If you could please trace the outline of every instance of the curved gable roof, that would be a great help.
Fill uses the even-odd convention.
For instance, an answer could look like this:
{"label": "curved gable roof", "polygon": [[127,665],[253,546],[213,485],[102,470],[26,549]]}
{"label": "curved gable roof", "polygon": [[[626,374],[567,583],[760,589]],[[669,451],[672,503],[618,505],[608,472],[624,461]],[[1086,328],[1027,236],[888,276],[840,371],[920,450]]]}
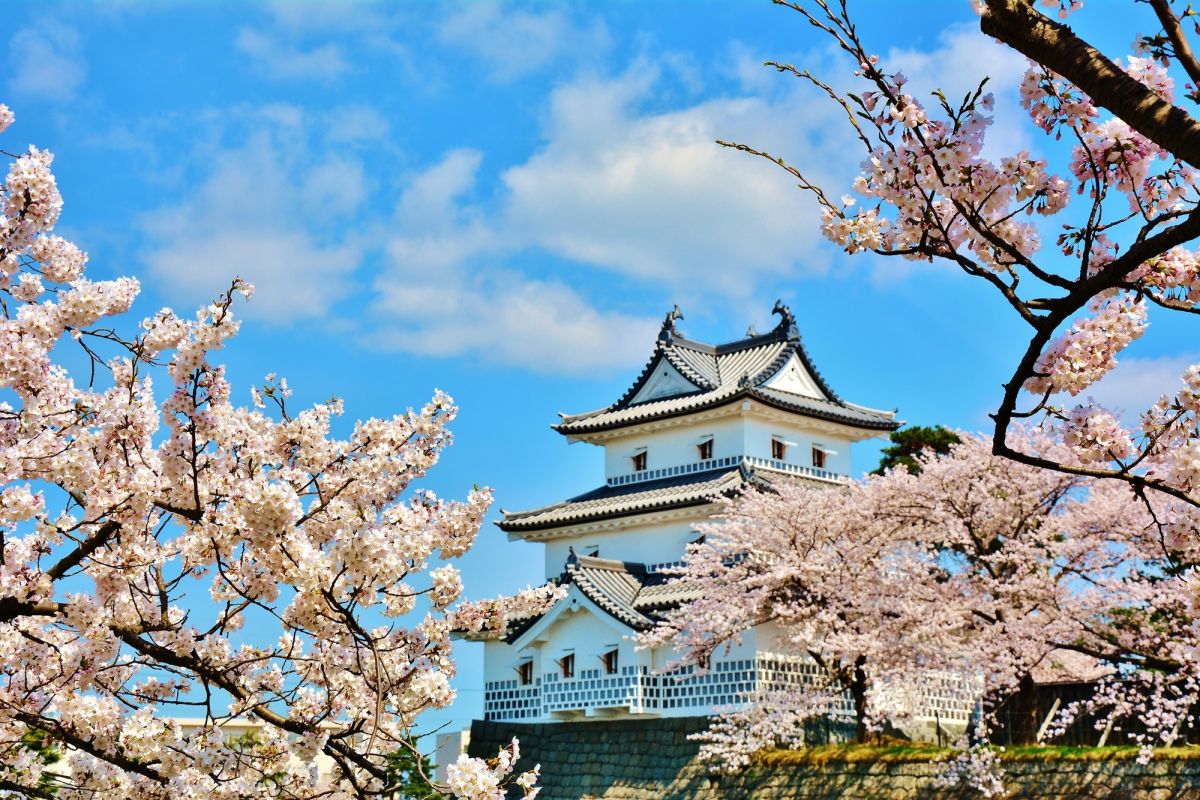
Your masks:
{"label": "curved gable roof", "polygon": [[[676,307],[665,319],[652,354],[633,385],[613,405],[576,415],[562,415],[562,422],[551,427],[563,434],[596,432],[708,408],[748,396],[783,409],[864,428],[891,430],[899,426],[893,412],[879,411],[847,403],[834,392],[817,369],[800,339],[794,316],[788,307],[777,301],[773,312],[781,317],[777,326],[770,332],[719,345],[711,345],[686,338],[676,329],[676,320],[683,318]],[[695,389],[637,399],[665,360]],[[794,361],[800,365],[821,397],[814,397],[765,384]]]}

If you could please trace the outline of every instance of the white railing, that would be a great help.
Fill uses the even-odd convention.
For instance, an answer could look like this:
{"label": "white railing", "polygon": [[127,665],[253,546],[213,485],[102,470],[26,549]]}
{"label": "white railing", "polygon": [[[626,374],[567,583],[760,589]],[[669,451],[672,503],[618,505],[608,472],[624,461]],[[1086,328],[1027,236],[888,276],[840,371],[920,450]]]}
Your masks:
{"label": "white railing", "polygon": [[745,463],[750,466],[758,466],[775,471],[826,481],[841,483],[849,482],[849,476],[811,467],[774,459],[736,455],[651,470],[645,470],[607,478],[607,485],[613,487],[731,467]]}
{"label": "white railing", "polygon": [[607,486],[618,486],[658,479],[701,472],[739,465],[742,460],[742,456],[730,456],[717,459],[711,459],[680,465],[650,470],[644,470],[624,475],[607,478]]}
{"label": "white railing", "polygon": [[820,480],[842,483],[848,483],[850,479],[847,475],[807,466],[787,462],[779,460],[750,456],[745,456],[744,459],[747,464],[753,466],[759,466],[768,469]]}
{"label": "white railing", "polygon": [[[714,661],[711,670],[701,675],[691,665],[669,674],[655,673],[643,665],[624,666],[617,675],[604,674],[598,669],[583,669],[570,679],[551,672],[525,687],[513,681],[488,682],[485,691],[486,719],[522,720],[547,719],[600,710],[622,710],[632,714],[663,713],[670,715],[710,714],[716,711],[743,707],[758,696],[821,680],[821,670],[806,656],[760,653],[756,656]],[[902,692],[893,692],[910,710],[912,719],[964,724],[969,720],[980,692],[975,683],[952,674],[931,672]],[[834,699],[832,712],[839,716],[853,715],[853,705],[848,693]]]}

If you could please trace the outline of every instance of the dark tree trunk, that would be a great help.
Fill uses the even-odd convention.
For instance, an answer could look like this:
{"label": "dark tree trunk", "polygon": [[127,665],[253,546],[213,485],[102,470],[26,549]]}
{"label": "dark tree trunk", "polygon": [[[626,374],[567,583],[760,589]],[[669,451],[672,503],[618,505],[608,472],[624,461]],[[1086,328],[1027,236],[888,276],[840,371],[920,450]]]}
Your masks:
{"label": "dark tree trunk", "polygon": [[850,689],[854,704],[856,727],[855,741],[861,744],[868,742],[870,735],[866,718],[866,707],[867,677],[864,669],[866,661],[865,656],[859,656],[855,663],[852,680],[850,682]]}
{"label": "dark tree trunk", "polygon": [[1155,143],[1195,167],[1200,167],[1200,123],[1182,109],[1169,103],[1128,75],[1100,52],[1081,39],[1067,26],[1052,20],[1035,10],[1029,0],[987,0],[980,22],[982,31],[1066,78],[1085,92],[1098,105],[1107,109]]}

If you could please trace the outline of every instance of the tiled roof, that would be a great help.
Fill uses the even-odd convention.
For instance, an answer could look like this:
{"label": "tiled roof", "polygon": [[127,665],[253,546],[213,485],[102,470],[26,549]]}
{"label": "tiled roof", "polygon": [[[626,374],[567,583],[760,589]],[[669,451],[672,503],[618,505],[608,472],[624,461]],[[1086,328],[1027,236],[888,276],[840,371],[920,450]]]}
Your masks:
{"label": "tiled roof", "polygon": [[654,626],[661,618],[663,612],[700,597],[698,585],[682,581],[672,580],[670,576],[655,572],[649,572],[643,564],[591,557],[574,556],[573,552],[567,563],[563,579],[578,586],[582,593],[618,620],[638,630],[646,630]]}
{"label": "tiled roof", "polygon": [[[868,429],[893,430],[899,426],[893,412],[880,411],[844,402],[828,385],[816,369],[802,343],[792,313],[787,307],[777,302],[775,310],[782,320],[771,332],[720,345],[712,345],[687,339],[675,330],[675,320],[681,317],[677,310],[668,315],[651,356],[642,372],[629,389],[616,403],[601,409],[574,415],[562,415],[562,421],[553,428],[564,434],[590,433],[715,407],[747,398],[806,415]],[[695,389],[664,398],[633,403],[662,360],[671,364]],[[765,386],[794,357],[798,359],[824,399],[819,399]]]}
{"label": "tiled roof", "polygon": [[[573,585],[601,609],[622,623],[638,631],[649,630],[661,620],[666,612],[700,597],[700,587],[696,584],[680,580],[673,580],[669,575],[648,570],[645,564],[577,555],[572,550],[558,583],[564,585]],[[542,617],[524,618],[510,625],[504,637],[511,644]],[[495,638],[487,635],[474,638]]]}
{"label": "tiled roof", "polygon": [[551,528],[594,520],[707,503],[715,496],[734,492],[753,476],[741,466],[736,466],[618,486],[603,486],[560,503],[524,512],[504,512],[504,518],[496,524],[507,533]]}

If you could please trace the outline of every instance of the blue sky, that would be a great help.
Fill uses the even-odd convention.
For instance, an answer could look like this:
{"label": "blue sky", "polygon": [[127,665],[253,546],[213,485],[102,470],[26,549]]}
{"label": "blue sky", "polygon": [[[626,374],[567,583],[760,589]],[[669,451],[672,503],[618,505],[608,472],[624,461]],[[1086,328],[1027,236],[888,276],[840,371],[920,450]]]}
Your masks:
{"label": "blue sky", "polygon": [[[944,268],[842,255],[819,238],[813,207],[778,170],[712,144],[715,138],[736,139],[779,153],[842,193],[860,157],[833,109],[800,85],[759,66],[764,59],[789,60],[843,83],[847,65],[798,15],[765,2],[701,2],[506,4],[31,2],[7,3],[10,34],[0,62],[0,88],[19,120],[3,141],[6,150],[33,143],[51,150],[67,205],[60,228],[90,253],[93,274],[139,276],[145,291],[134,314],[199,305],[237,273],[258,284],[242,334],[226,357],[242,392],[271,370],[287,377],[301,403],[342,396],[349,420],[421,404],[439,386],[462,405],[454,446],[427,484],[443,495],[462,496],[474,482],[495,487],[498,507],[520,509],[552,502],[595,486],[603,468],[596,448],[568,446],[548,428],[558,411],[577,412],[612,402],[643,366],[663,313],[678,302],[688,335],[712,341],[738,338],[751,323],[763,330],[776,297],[791,303],[811,354],[835,390],[852,401],[898,410],[909,422],[981,429],[1020,344],[1017,323],[984,287]],[[1025,62],[982,39],[967,2],[860,3],[863,38],[924,91],[940,86],[960,93],[990,73],[998,90],[995,152],[1051,148],[1018,115],[1014,86]],[[1155,319],[1153,334],[1137,344],[1104,392],[1116,404],[1133,409],[1152,384],[1195,360],[1177,323]],[[490,524],[462,565],[471,596],[492,595],[539,580],[541,549],[507,542]],[[1122,55],[1148,11],[1134,9],[1128,26],[1114,24],[1114,6],[1094,2],[1075,24],[1114,55]],[[478,712],[479,652],[462,646],[461,699],[450,718],[463,723]],[[868,442],[854,452],[859,472],[873,468],[878,454]]]}

